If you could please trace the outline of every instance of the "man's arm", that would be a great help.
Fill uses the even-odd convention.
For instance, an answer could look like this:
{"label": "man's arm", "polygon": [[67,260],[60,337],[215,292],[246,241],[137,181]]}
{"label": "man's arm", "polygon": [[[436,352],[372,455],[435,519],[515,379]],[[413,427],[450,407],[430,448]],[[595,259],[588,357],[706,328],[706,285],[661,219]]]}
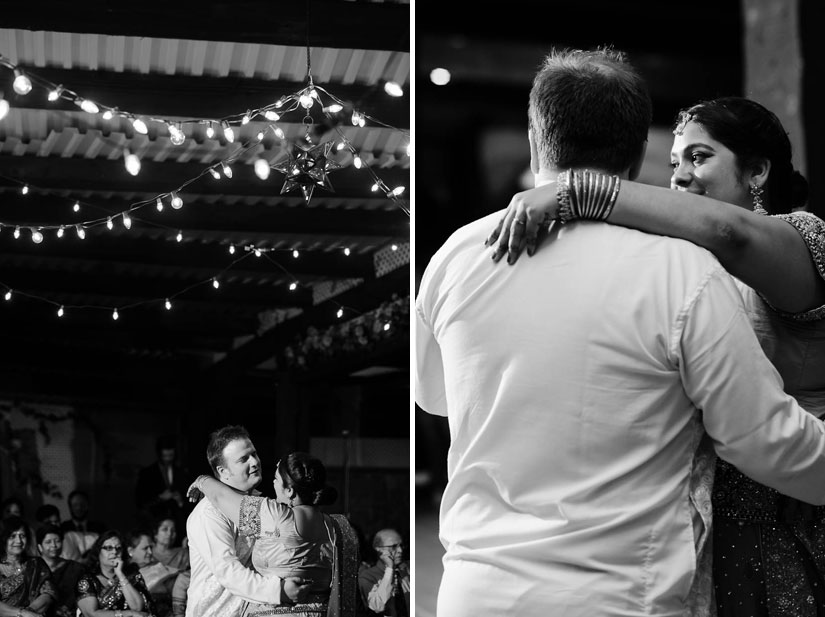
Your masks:
{"label": "man's arm", "polygon": [[281,579],[273,576],[266,578],[246,567],[238,560],[235,550],[235,539],[233,529],[230,522],[213,508],[204,508],[200,513],[199,524],[189,525],[188,532],[190,549],[198,552],[220,584],[232,594],[246,600],[260,603],[281,604]]}
{"label": "man's arm", "polygon": [[753,479],[792,497],[814,504],[825,504],[825,425],[800,407],[792,397],[784,393],[782,379],[762,350],[742,306],[741,298],[731,278],[719,267],[680,318],[683,329],[672,350],[678,359],[685,391],[697,407],[703,411],[703,421],[719,455]]}
{"label": "man's arm", "polygon": [[374,612],[383,614],[385,606],[392,596],[393,586],[393,568],[386,568],[382,577],[378,582],[374,584],[367,594],[367,603],[369,608]]}

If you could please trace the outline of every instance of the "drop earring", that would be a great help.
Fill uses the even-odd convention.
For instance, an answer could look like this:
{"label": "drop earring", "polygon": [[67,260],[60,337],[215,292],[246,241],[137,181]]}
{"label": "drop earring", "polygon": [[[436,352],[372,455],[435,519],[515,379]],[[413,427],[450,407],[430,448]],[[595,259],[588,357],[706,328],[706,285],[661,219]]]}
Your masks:
{"label": "drop earring", "polygon": [[765,215],[769,214],[765,208],[764,208],[762,196],[764,192],[763,188],[754,183],[749,186],[749,191],[752,197],[753,203],[753,212],[758,214]]}

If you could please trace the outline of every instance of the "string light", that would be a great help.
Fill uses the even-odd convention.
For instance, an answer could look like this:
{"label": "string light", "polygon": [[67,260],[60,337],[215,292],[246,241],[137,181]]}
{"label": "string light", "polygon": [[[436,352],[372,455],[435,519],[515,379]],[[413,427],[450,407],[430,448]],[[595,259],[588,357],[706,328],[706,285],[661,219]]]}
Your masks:
{"label": "string light", "polygon": [[78,98],[75,102],[82,110],[90,114],[96,114],[99,112],[99,108],[97,104],[91,100],[87,99]]}
{"label": "string light", "polygon": [[274,134],[280,139],[285,139],[285,134],[283,130],[279,127],[275,127]]}
{"label": "string light", "polygon": [[20,235],[20,230],[19,226],[16,226],[14,232],[13,231],[13,236],[15,239],[19,239]]}
{"label": "string light", "polygon": [[339,112],[343,110],[343,106],[339,104],[335,103],[323,108],[323,111],[330,114],[334,114]]}
{"label": "string light", "polygon": [[313,98],[307,94],[302,94],[299,98],[299,102],[301,106],[308,110],[313,106],[314,102]]}
{"label": "string light", "polygon": [[393,81],[387,81],[384,85],[384,89],[387,94],[393,97],[402,97],[404,93],[402,88],[397,82]]}
{"label": "string light", "polygon": [[32,228],[31,233],[31,237],[32,241],[36,244],[41,244],[44,238],[42,232],[38,230]]}
{"label": "string light", "polygon": [[211,139],[215,136],[215,131],[212,123],[210,121],[209,123],[206,130],[206,134],[207,138]]}
{"label": "string light", "polygon": [[344,309],[340,308],[337,310],[336,317],[340,319],[343,315],[343,310]]}
{"label": "string light", "polygon": [[225,139],[230,143],[234,143],[235,139],[234,131],[227,121],[222,122],[223,132]]}
{"label": "string light", "polygon": [[217,278],[213,278],[212,280],[212,284],[215,289],[218,289],[220,286],[220,284]]}
{"label": "string light", "polygon": [[158,212],[162,211],[164,207],[161,197],[157,197],[156,202],[156,208]]}
{"label": "string light", "polygon": [[221,179],[221,176],[219,172],[215,169],[211,167],[210,166],[209,171],[210,173],[214,179],[219,180]]}
{"label": "string light", "polygon": [[86,233],[85,235],[85,230],[80,224],[76,225],[76,231],[78,238],[82,240],[85,239]]}
{"label": "string light", "polygon": [[111,120],[114,116],[115,112],[117,108],[113,108],[115,109],[108,109],[102,114],[102,118],[105,120]]}
{"label": "string light", "polygon": [[27,95],[32,89],[32,84],[30,79],[22,70],[15,68],[14,70],[15,78],[13,82],[13,90],[19,95]]}
{"label": "string light", "polygon": [[172,306],[172,304],[168,298],[165,301],[165,306],[166,310],[171,310]]}
{"label": "string light", "polygon": [[345,256],[349,256],[351,253],[350,249],[349,247],[345,247],[343,250]]}
{"label": "string light", "polygon": [[171,194],[171,206],[175,209],[180,209],[183,205],[183,201],[177,193],[174,190]]}
{"label": "string light", "polygon": [[139,117],[132,118],[132,124],[136,132],[144,135],[148,134],[148,128],[145,122]]}
{"label": "string light", "polygon": [[291,291],[295,291],[297,288],[297,284],[296,282],[292,282],[291,284],[290,282],[289,289]]}
{"label": "string light", "polygon": [[254,171],[257,177],[262,180],[266,180],[269,176],[271,170],[269,162],[265,159],[259,158],[253,163]]}
{"label": "string light", "polygon": [[115,308],[112,315],[112,319],[114,320],[118,320],[119,318],[119,316],[117,308]]}
{"label": "string light", "polygon": [[233,174],[231,167],[227,164],[226,163],[222,163],[222,169],[225,176],[230,179],[232,178]]}
{"label": "string light", "polygon": [[388,331],[390,328],[391,327],[390,323],[385,323],[383,327],[384,332],[385,331]]}
{"label": "string light", "polygon": [[133,176],[137,176],[139,173],[141,168],[141,164],[140,159],[127,148],[124,151],[124,162],[127,172]]}
{"label": "string light", "polygon": [[62,238],[64,235],[65,229],[63,225],[61,225],[57,231],[56,236],[57,234],[57,238]]}
{"label": "string light", "polygon": [[228,251],[230,254],[234,254],[236,251],[234,244],[230,244]]}
{"label": "string light", "polygon": [[398,246],[397,244],[392,244],[391,246],[391,250],[393,251],[397,251],[399,247]]}
{"label": "string light", "polygon": [[183,131],[180,123],[173,125],[169,125],[170,138],[171,144],[178,146],[183,144],[185,140],[185,135]]}
{"label": "string light", "polygon": [[57,311],[57,315],[58,317],[62,317],[64,314],[64,307],[62,304]]}
{"label": "string light", "polygon": [[362,160],[359,155],[355,155],[353,160],[353,164],[356,169],[360,169],[362,166]]}
{"label": "string light", "polygon": [[261,257],[262,253],[260,249],[256,248],[253,251],[256,257]]}
{"label": "string light", "polygon": [[406,187],[402,186],[398,186],[391,191],[391,195],[394,196],[400,196],[404,192]]}
{"label": "string light", "polygon": [[277,113],[271,110],[267,110],[264,114],[264,117],[269,121],[274,122],[279,120],[281,116]]}
{"label": "string light", "polygon": [[264,138],[264,131],[259,131],[256,135],[256,137],[258,141],[262,141]]}
{"label": "string light", "polygon": [[57,101],[60,97],[63,91],[62,86],[58,85],[57,87],[49,91],[48,97],[48,101],[52,102]]}
{"label": "string light", "polygon": [[178,243],[182,242],[183,237],[182,233],[183,232],[179,230],[178,234],[176,236],[176,240]]}
{"label": "string light", "polygon": [[293,258],[296,258],[296,260],[299,256],[299,251],[296,249],[294,249],[292,253]]}
{"label": "string light", "polygon": [[29,193],[29,189],[30,190],[28,185],[24,185],[21,190],[22,195],[26,195]]}
{"label": "string light", "polygon": [[114,229],[113,228],[113,226],[112,217],[108,217],[106,224],[106,227],[110,230]]}
{"label": "string light", "polygon": [[6,293],[4,297],[6,301],[10,301],[12,298],[12,291],[14,290],[9,289]]}
{"label": "string light", "polygon": [[126,229],[131,229],[132,224],[132,220],[127,212],[124,212],[122,215],[123,224]]}
{"label": "string light", "polygon": [[251,110],[247,110],[246,114],[243,117],[241,122],[243,126],[249,123],[251,119]]}
{"label": "string light", "polygon": [[80,209],[80,205],[79,202],[76,201],[73,206],[73,211],[77,213]]}

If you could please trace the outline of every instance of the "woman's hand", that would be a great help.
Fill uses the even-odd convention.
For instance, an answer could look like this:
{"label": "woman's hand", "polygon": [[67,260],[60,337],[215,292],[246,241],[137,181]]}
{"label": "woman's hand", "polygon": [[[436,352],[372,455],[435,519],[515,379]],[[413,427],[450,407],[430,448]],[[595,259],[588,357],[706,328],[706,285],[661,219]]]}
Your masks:
{"label": "woman's hand", "polygon": [[195,503],[204,497],[204,493],[200,489],[200,483],[204,477],[209,477],[201,475],[193,481],[188,488],[186,494],[187,497],[190,502]]}
{"label": "woman's hand", "polygon": [[517,194],[511,200],[503,217],[485,242],[485,246],[494,246],[493,260],[498,262],[504,254],[508,253],[508,264],[514,264],[525,247],[529,257],[535,253],[539,240],[539,235],[545,236],[551,222],[558,217],[557,187],[555,181]]}

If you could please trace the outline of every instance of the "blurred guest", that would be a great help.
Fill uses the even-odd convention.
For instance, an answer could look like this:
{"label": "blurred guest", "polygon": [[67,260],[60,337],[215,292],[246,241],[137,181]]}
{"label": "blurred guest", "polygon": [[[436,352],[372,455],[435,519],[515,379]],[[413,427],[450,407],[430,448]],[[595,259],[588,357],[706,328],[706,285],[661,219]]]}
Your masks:
{"label": "blurred guest", "polygon": [[154,611],[150,594],[136,565],[127,564],[126,544],[117,530],[109,530],[101,534],[90,551],[90,562],[86,572],[80,578],[76,586],[78,605],[84,615],[94,615],[99,611],[114,611],[124,617],[147,617]]}
{"label": "blurred guest", "polygon": [[52,504],[43,504],[36,509],[35,518],[39,526],[40,525],[49,524],[59,526],[61,525],[61,519],[59,509]]}
{"label": "blurred guest", "polygon": [[2,521],[0,532],[0,614],[19,617],[38,617],[49,609],[57,595],[51,579],[49,567],[41,558],[28,555],[27,549],[31,530],[22,518],[12,515]]}
{"label": "blurred guest", "polygon": [[137,566],[151,595],[154,606],[154,617],[169,617],[172,612],[172,589],[179,571],[178,569],[163,564],[154,557],[152,537],[148,530],[137,529],[131,532],[126,539],[128,555],[131,563]]}
{"label": "blurred guest", "polygon": [[94,520],[89,520],[89,496],[84,492],[79,490],[75,490],[70,493],[67,501],[71,518],[61,524],[62,531],[75,531],[83,533],[89,532],[100,534],[106,529],[105,523]]}
{"label": "blurred guest", "polygon": [[2,501],[0,505],[0,518],[4,519],[11,516],[15,516],[22,519],[24,510],[22,501],[19,498],[12,496]]}
{"label": "blurred guest", "polygon": [[175,546],[177,535],[177,528],[175,520],[171,518],[163,518],[158,520],[154,528],[154,545],[153,549],[154,557],[160,562],[181,571],[189,569],[190,566],[188,546]]}
{"label": "blurred guest", "polygon": [[176,436],[162,436],[156,442],[157,461],[139,471],[136,487],[136,504],[142,520],[149,521],[164,516],[170,516],[179,525],[183,523],[182,514],[187,503],[184,498],[185,492],[189,484],[188,476],[176,460]]}
{"label": "blurred guest", "polygon": [[36,542],[40,555],[51,571],[51,577],[56,593],[56,599],[53,608],[55,617],[75,617],[77,610],[76,584],[85,569],[82,563],[61,557],[63,546],[63,533],[58,526],[47,522],[36,531]]}
{"label": "blurred guest", "polygon": [[401,536],[395,529],[387,528],[376,532],[373,542],[373,547],[379,557],[373,566],[361,569],[359,573],[359,585],[363,599],[370,610],[380,615],[409,617],[410,585],[410,572],[409,563],[403,559],[403,544]]}

